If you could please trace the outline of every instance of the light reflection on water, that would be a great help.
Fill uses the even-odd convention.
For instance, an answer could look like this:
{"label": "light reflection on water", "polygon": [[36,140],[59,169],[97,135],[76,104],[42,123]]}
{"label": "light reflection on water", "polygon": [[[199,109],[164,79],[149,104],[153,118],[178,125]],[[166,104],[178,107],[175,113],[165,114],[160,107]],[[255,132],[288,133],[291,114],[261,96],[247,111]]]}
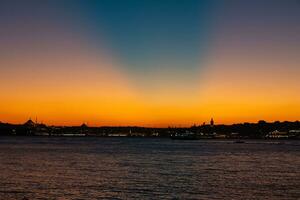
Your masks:
{"label": "light reflection on water", "polygon": [[177,141],[168,139],[126,138],[58,138],[36,137],[0,137],[0,199],[21,199],[25,196],[29,199],[161,199],[278,199],[300,199],[300,141],[260,141],[250,140],[245,143],[240,144],[229,141],[204,140],[194,141]]}

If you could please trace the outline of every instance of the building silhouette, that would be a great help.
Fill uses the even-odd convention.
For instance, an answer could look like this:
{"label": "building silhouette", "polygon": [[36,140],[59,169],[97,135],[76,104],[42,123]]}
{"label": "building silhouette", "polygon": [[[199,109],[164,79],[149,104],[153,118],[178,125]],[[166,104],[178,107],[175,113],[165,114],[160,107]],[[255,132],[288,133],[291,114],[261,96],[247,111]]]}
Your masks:
{"label": "building silhouette", "polygon": [[213,127],[214,125],[214,121],[212,117],[210,121],[210,126]]}

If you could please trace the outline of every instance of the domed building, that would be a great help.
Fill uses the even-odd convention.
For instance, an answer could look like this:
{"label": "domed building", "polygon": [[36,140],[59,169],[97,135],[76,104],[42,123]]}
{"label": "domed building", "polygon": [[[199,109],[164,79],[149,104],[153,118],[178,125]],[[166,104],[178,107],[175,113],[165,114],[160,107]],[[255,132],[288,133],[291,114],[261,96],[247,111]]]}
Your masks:
{"label": "domed building", "polygon": [[23,126],[30,127],[35,127],[36,125],[30,118],[28,121],[23,124]]}

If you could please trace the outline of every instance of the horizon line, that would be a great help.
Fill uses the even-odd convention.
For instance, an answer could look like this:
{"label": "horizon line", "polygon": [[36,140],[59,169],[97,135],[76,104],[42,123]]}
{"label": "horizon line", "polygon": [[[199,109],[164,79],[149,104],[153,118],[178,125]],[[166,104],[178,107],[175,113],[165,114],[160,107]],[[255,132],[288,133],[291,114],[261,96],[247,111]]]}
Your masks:
{"label": "horizon line", "polygon": [[[188,126],[186,125],[177,125],[157,126],[152,126],[144,125],[146,126],[132,125],[93,125],[89,126],[87,122],[83,122],[80,124],[75,125],[75,124],[66,125],[58,124],[51,124],[43,123],[41,120],[40,122],[34,121],[30,118],[28,120],[23,123],[15,123],[5,122],[0,120],[0,123],[4,124],[17,125],[22,125],[29,121],[30,119],[33,123],[38,124],[42,124],[47,126],[66,127],[79,127],[83,125],[85,125],[88,127],[92,128],[111,127],[131,127],[150,128],[189,128],[195,126],[211,125],[210,123],[195,123]],[[273,123],[277,122],[281,123],[288,122],[299,122],[299,120],[289,120],[291,121],[285,120],[279,120],[269,121],[261,119],[262,120],[254,121],[235,122],[233,123],[216,123],[212,124],[215,126],[222,125],[228,125],[245,124],[247,123],[252,124],[256,124],[262,121],[266,123]]]}

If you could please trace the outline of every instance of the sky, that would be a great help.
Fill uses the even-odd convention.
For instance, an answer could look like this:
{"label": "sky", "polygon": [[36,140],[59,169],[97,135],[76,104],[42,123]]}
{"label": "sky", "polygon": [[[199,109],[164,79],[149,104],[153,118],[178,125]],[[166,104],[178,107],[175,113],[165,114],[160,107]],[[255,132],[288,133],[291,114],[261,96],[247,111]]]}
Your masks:
{"label": "sky", "polygon": [[262,119],[269,121],[295,121],[300,119],[300,0],[262,0],[245,1],[231,0],[111,0],[43,0],[0,0],[0,122],[22,123],[31,118],[50,125],[79,125],[83,123],[93,126],[152,126],[156,127],[179,126],[208,123],[212,116],[217,124],[227,124],[245,122],[256,122]]}

